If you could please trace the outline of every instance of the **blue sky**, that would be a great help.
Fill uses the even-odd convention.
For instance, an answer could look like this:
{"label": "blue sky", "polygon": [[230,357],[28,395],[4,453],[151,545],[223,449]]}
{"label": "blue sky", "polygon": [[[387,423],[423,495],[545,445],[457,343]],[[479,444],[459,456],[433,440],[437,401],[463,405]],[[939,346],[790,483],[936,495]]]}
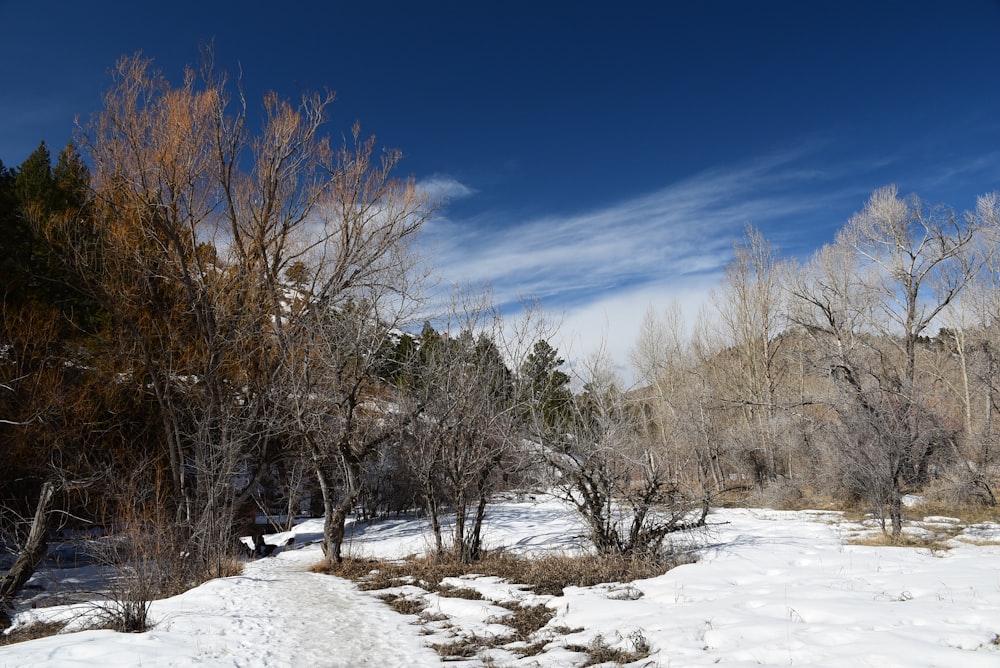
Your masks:
{"label": "blue sky", "polygon": [[648,304],[662,307],[677,298],[690,316],[705,302],[745,225],[752,222],[786,255],[804,257],[831,237],[874,189],[887,184],[960,209],[973,208],[977,195],[1000,188],[1000,3],[988,0],[879,2],[832,1],[544,2],[286,2],[56,3],[0,2],[0,160],[17,165],[43,138],[56,149],[70,138],[74,116],[86,117],[97,108],[110,65],[121,55],[140,50],[177,82],[184,64],[196,60],[199,43],[214,39],[218,63],[231,71],[241,66],[250,101],[271,89],[291,98],[307,88],[337,90],[330,134],[346,133],[355,119],[384,144],[404,150],[403,171],[449,195],[448,209],[428,227],[424,242],[445,282],[490,281],[501,303],[532,294],[565,320],[564,346],[581,356],[606,331],[615,357],[622,360]]}

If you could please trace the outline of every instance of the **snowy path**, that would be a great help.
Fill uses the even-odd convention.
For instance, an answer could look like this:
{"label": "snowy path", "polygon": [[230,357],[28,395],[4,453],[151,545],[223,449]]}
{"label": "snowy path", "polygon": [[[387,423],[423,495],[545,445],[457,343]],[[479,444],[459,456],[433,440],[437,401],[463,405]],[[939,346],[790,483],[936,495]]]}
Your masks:
{"label": "snowy path", "polygon": [[[582,665],[586,656],[569,648],[591,645],[597,638],[611,646],[630,650],[642,638],[653,654],[637,665],[672,666],[739,666],[778,665],[903,667],[924,666],[1000,667],[1000,522],[966,527],[939,550],[849,544],[843,539],[867,528],[834,512],[720,509],[710,517],[711,529],[693,538],[703,542],[699,560],[625,588],[619,586],[567,587],[562,597],[536,596],[490,578],[467,576],[456,584],[481,591],[484,601],[422,594],[434,613],[449,615],[447,622],[430,622],[425,636],[418,625],[343,579],[309,573],[308,566],[320,560],[319,548],[309,544],[323,528],[320,520],[309,520],[294,528],[298,548],[248,564],[242,576],[213,581],[152,607],[156,628],[142,635],[88,630],[0,648],[0,667],[42,666],[119,668],[125,666],[298,667],[429,667],[443,664],[427,645],[502,633],[493,619],[500,610],[490,602],[510,599],[546,603],[556,613],[541,638],[552,638],[541,655],[520,657],[502,648],[446,665],[479,668],[490,663],[511,668],[563,668]],[[524,552],[572,553],[584,529],[576,516],[556,501],[504,502],[490,508],[489,544]],[[395,558],[427,548],[426,522],[405,518],[352,527],[351,555]],[[61,613],[59,609],[43,608],[21,612],[21,622]],[[915,532],[959,521],[928,517]],[[279,544],[291,536],[276,535]]]}
{"label": "snowy path", "polygon": [[440,658],[422,644],[417,628],[374,598],[358,591],[351,583],[338,578],[310,573],[306,569],[318,560],[318,550],[309,547],[250,563],[242,576],[213,581],[177,597],[153,604],[152,614],[157,627],[146,634],[126,635],[101,630],[73,634],[72,644],[58,636],[0,650],[0,666],[157,666],[269,666],[273,667],[440,666]]}

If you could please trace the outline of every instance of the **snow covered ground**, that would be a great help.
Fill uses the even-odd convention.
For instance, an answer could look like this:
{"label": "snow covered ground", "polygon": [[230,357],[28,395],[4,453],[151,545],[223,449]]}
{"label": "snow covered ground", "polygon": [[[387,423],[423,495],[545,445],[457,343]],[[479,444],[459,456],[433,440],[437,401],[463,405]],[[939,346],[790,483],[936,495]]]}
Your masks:
{"label": "snow covered ground", "polygon": [[[503,635],[501,602],[545,603],[556,615],[536,637],[549,640],[543,653],[522,658],[500,647],[448,665],[580,666],[587,656],[566,647],[591,645],[598,635],[606,646],[631,649],[636,642],[649,644],[653,654],[634,665],[672,666],[731,665],[892,666],[998,666],[1000,657],[1000,524],[961,528],[948,518],[932,518],[912,532],[948,529],[950,550],[845,545],[845,538],[868,530],[832,512],[726,509],[710,515],[711,528],[701,535],[700,560],[627,587],[619,584],[567,589],[561,597],[536,595],[494,578],[468,576],[455,583],[479,591],[485,600],[447,598],[412,587],[411,595],[430,605],[433,622],[395,613],[372,592],[363,592],[347,581],[306,571],[319,557],[317,520],[296,526],[294,549],[249,563],[241,576],[212,581],[182,595],[153,603],[154,630],[140,635],[84,630],[0,648],[0,666],[441,666],[441,660],[430,646],[463,637]],[[582,527],[574,516],[554,500],[500,503],[490,511],[489,544],[527,553],[576,551],[584,545]],[[356,527],[349,549],[353,555],[396,557],[425,551],[429,539],[422,523],[415,520],[397,520]],[[67,608],[41,608],[21,613],[19,623],[68,613]]]}

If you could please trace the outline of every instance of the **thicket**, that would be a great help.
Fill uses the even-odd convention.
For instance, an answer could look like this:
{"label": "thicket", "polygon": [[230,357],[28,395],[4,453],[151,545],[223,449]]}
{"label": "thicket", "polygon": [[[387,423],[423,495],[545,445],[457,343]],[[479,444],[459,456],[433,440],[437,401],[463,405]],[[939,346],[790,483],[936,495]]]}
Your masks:
{"label": "thicket", "polygon": [[101,110],[54,161],[44,143],[19,168],[0,167],[0,269],[3,281],[0,332],[0,437],[4,450],[1,528],[10,566],[0,583],[0,608],[9,606],[44,554],[46,538],[59,523],[97,524],[153,546],[172,586],[224,570],[249,519],[260,511],[286,522],[305,505],[325,518],[323,546],[327,567],[343,560],[345,519],[419,509],[430,519],[437,554],[468,563],[483,556],[485,506],[497,491],[541,486],[554,491],[581,511],[597,552],[647,560],[669,552],[670,534],[703,525],[710,504],[735,493],[774,503],[797,503],[819,493],[875,511],[893,540],[900,535],[904,494],[934,492],[962,503],[996,504],[1000,286],[1000,199],[988,195],[962,214],[881,188],[808,263],[783,260],[755,229],[747,229],[706,316],[688,327],[676,309],[648,314],[631,356],[638,383],[627,389],[602,356],[574,365],[572,378],[532,309],[521,323],[504,323],[487,294],[469,290],[419,331],[426,269],[411,243],[438,206],[409,179],[397,179],[400,152],[381,149],[356,126],[339,147],[323,136],[333,95],[307,95],[295,104],[268,95],[259,125],[209,58],[175,87],[141,57],[121,59]]}

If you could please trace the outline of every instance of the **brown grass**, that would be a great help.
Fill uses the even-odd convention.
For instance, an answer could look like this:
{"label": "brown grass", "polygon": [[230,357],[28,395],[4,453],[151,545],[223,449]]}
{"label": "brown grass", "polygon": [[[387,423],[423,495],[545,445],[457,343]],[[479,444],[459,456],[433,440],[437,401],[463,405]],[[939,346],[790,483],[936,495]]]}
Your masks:
{"label": "brown grass", "polygon": [[476,636],[465,638],[459,638],[447,643],[436,644],[431,647],[444,659],[462,659],[475,657],[479,651],[489,644],[482,639]]}
{"label": "brown grass", "polygon": [[53,622],[37,622],[28,626],[17,628],[6,634],[0,633],[0,646],[9,645],[51,636],[58,633],[65,627],[65,623]]}
{"label": "brown grass", "polygon": [[[399,561],[363,559],[346,559],[331,569],[322,564],[312,567],[313,572],[332,574],[354,580],[362,590],[383,590],[404,585],[413,585],[440,596],[484,600],[482,594],[474,588],[443,583],[445,579],[466,576],[491,576],[519,585],[540,595],[562,595],[564,588],[570,586],[586,587],[606,583],[622,583],[627,586],[612,591],[609,597],[632,601],[642,595],[641,590],[628,584],[634,580],[655,577],[686,560],[651,560],[602,555],[558,555],[529,558],[519,557],[498,549],[471,565],[452,558],[412,557]],[[489,622],[509,627],[510,632],[491,637],[463,636],[431,646],[445,660],[468,659],[489,648],[503,647],[523,658],[543,653],[555,636],[578,632],[583,629],[553,628],[542,638],[539,633],[555,617],[555,611],[544,604],[524,605],[517,601],[493,601],[497,605],[507,609],[511,613],[490,618]],[[588,666],[606,662],[622,664],[637,661],[650,655],[650,647],[641,633],[637,632],[628,637],[633,649],[612,648],[599,636],[586,647],[574,646],[568,649],[589,654]],[[446,616],[429,614],[423,601],[403,595],[388,592],[377,596],[395,610],[404,614],[419,614],[422,623],[449,621]]]}
{"label": "brown grass", "polygon": [[917,505],[904,508],[902,514],[904,520],[920,521],[929,516],[941,516],[958,518],[965,524],[974,524],[986,522],[1000,522],[1000,506],[991,506],[973,503],[955,504],[937,501],[930,501]]}
{"label": "brown grass", "polygon": [[[988,506],[980,504],[957,504],[937,501],[933,501],[902,509],[904,522],[924,527],[932,533],[925,535],[915,535],[905,532],[894,542],[888,533],[877,531],[867,532],[848,541],[853,544],[869,546],[892,546],[922,548],[936,552],[949,550],[952,546],[947,543],[954,538],[975,545],[1000,545],[1000,541],[961,536],[963,530],[981,523],[1000,523],[1000,507]],[[947,517],[959,520],[953,523],[924,523],[927,517]],[[869,517],[858,512],[844,514],[845,519],[861,522]]]}
{"label": "brown grass", "polygon": [[414,557],[401,561],[386,561],[346,559],[334,568],[329,569],[321,565],[313,567],[314,572],[328,573],[354,580],[363,590],[381,590],[407,583],[413,584],[445,596],[458,596],[475,600],[476,592],[457,594],[440,583],[446,578],[454,578],[472,574],[498,577],[512,583],[521,584],[539,594],[560,595],[566,586],[583,587],[612,582],[628,583],[638,579],[655,577],[686,561],[682,559],[670,560],[654,560],[602,555],[555,555],[530,558],[518,557],[504,551],[495,551],[471,565],[454,559],[430,557]]}
{"label": "brown grass", "polygon": [[459,598],[469,600],[484,600],[484,598],[477,590],[467,587],[457,587],[445,584],[441,584],[437,590],[438,595],[445,598]]}
{"label": "brown grass", "polygon": [[509,610],[511,614],[489,619],[488,622],[501,624],[511,628],[514,632],[511,640],[528,642],[532,635],[547,625],[554,616],[556,612],[543,604],[529,605],[523,605],[517,602],[508,601],[497,603],[497,605]]}
{"label": "brown grass", "polygon": [[640,632],[635,632],[628,637],[633,647],[631,650],[610,647],[601,635],[597,635],[587,646],[579,645],[567,645],[566,650],[588,654],[590,658],[582,665],[586,667],[606,663],[613,663],[617,665],[629,664],[647,658],[651,653],[651,648],[646,639]]}
{"label": "brown grass", "polygon": [[945,551],[951,548],[946,543],[954,535],[928,535],[916,536],[903,533],[894,542],[890,534],[879,531],[863,534],[847,541],[849,544],[876,547],[905,547],[929,549],[933,551]]}
{"label": "brown grass", "polygon": [[386,593],[376,597],[385,602],[395,611],[400,614],[409,615],[418,615],[424,611],[428,604],[421,600],[407,597],[399,594],[390,594]]}

